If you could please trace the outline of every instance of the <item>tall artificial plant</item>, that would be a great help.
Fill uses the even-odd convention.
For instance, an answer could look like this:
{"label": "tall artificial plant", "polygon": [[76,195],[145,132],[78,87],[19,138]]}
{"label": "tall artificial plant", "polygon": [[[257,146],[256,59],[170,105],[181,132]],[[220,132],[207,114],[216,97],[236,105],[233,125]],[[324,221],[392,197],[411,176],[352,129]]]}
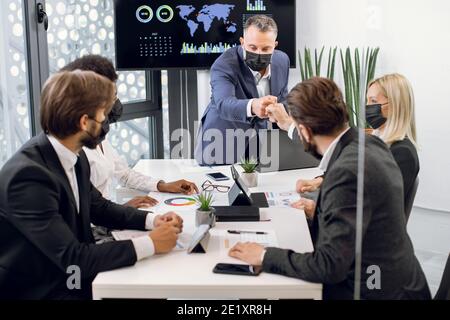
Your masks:
{"label": "tall artificial plant", "polygon": [[345,91],[345,99],[350,119],[349,119],[351,127],[365,127],[365,123],[359,123],[362,97],[364,97],[369,83],[374,79],[376,64],[380,48],[368,48],[361,51],[357,48],[353,51],[348,47],[344,52],[341,48],[340,53]]}
{"label": "tall artificial plant", "polygon": [[[302,81],[303,81],[316,76],[326,76],[322,72],[322,64],[325,47],[321,47],[320,51],[316,48],[314,51],[314,59],[312,56],[311,49],[304,47],[303,55],[301,50],[298,51],[301,76]],[[333,80],[335,73],[335,62],[337,50],[337,47],[331,48],[331,46],[328,50],[328,54],[327,69],[326,77]]]}

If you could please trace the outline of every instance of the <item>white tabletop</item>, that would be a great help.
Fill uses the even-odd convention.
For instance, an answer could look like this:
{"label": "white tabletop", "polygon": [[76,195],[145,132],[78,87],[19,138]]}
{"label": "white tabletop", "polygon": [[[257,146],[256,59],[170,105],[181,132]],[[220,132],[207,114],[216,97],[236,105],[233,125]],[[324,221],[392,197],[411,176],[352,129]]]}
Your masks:
{"label": "white tabletop", "polygon": [[[243,263],[226,255],[220,247],[220,233],[228,229],[251,230],[275,230],[279,247],[294,250],[298,252],[312,252],[313,248],[305,216],[301,210],[287,208],[261,208],[261,216],[272,221],[262,222],[217,223],[211,231],[211,237],[206,254],[194,254],[188,255],[186,251],[175,251],[165,255],[156,256],[137,262],[134,266],[101,273],[96,278],[93,283],[93,299],[112,298],[151,298],[194,299],[322,299],[322,285],[273,274],[263,273],[256,277],[213,274],[212,269],[218,263]],[[200,186],[207,178],[206,173],[219,171],[231,177],[230,167],[200,168],[187,160],[141,160],[134,168],[140,172],[169,181],[185,178],[195,182]],[[259,174],[259,186],[250,191],[294,191],[296,179],[306,179],[313,178],[321,173],[318,169],[298,170]],[[195,232],[194,219],[195,213],[186,210],[178,212],[184,218],[184,231],[188,236]],[[231,181],[219,183],[230,185]]]}

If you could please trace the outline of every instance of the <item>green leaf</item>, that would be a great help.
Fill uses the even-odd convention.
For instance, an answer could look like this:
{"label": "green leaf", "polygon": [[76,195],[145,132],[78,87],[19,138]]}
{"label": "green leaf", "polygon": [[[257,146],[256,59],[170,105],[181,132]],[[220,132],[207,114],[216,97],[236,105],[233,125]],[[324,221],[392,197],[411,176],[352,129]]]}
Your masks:
{"label": "green leaf", "polygon": [[369,68],[368,77],[368,82],[372,81],[374,79],[375,75],[376,67],[378,56],[380,49],[379,47],[378,47],[374,49],[371,55],[371,63]]}
{"label": "green leaf", "polygon": [[307,63],[307,67],[308,73],[307,71],[308,77],[308,79],[312,77],[313,77],[313,71],[311,55],[311,52],[308,48],[306,51]]}
{"label": "green leaf", "polygon": [[[347,48],[346,53],[346,61],[348,70],[349,82],[349,106],[347,107],[350,107],[352,111],[355,111],[354,96],[355,89],[356,85],[356,81],[354,71],[350,48]],[[353,119],[353,125],[355,125],[355,119]]]}
{"label": "green leaf", "polygon": [[317,48],[315,49],[314,50],[314,61],[315,69],[314,67],[315,75],[316,76],[318,75],[317,70],[318,72],[317,68],[318,60]]}
{"label": "green leaf", "polygon": [[316,76],[321,76],[321,66],[322,62],[323,54],[325,47],[323,46],[320,52],[319,58],[317,62],[317,50],[316,53]]}
{"label": "green leaf", "polygon": [[335,62],[337,50],[337,47],[335,47],[333,51],[332,59],[331,70],[329,78],[333,80],[334,80],[335,68]]}
{"label": "green leaf", "polygon": [[308,50],[305,46],[304,50],[304,54],[305,70],[305,79],[309,79],[310,77],[309,73],[308,72]]}
{"label": "green leaf", "polygon": [[360,125],[359,121],[360,109],[360,104],[361,76],[361,58],[358,47],[357,49],[356,47],[354,56],[355,58],[355,76],[354,97],[354,108],[356,115],[356,121],[358,128]]}
{"label": "green leaf", "polygon": [[349,115],[349,120],[350,124],[352,127],[354,126],[353,121],[352,111],[351,106],[352,108],[351,93],[351,85],[349,71],[347,63],[346,65],[346,60],[345,55],[342,49],[339,49],[340,51],[341,64],[342,68],[344,81],[345,99],[346,105]]}
{"label": "green leaf", "polygon": [[301,76],[302,81],[306,80],[305,75],[305,73],[303,61],[302,57],[301,50],[298,50],[299,62],[299,64]]}
{"label": "green leaf", "polygon": [[330,74],[331,76],[331,66],[332,60],[331,62],[332,54],[332,48],[330,47],[328,52],[328,56],[327,71],[327,78],[331,79]]}

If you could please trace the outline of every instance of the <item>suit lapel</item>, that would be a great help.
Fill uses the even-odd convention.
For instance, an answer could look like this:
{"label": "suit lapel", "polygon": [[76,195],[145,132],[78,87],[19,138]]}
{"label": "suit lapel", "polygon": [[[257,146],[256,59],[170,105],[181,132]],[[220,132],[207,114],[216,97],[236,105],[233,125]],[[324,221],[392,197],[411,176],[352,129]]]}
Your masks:
{"label": "suit lapel", "polygon": [[57,177],[60,181],[69,197],[75,213],[75,218],[78,224],[78,235],[81,241],[95,243],[90,226],[90,173],[89,164],[85,154],[82,150],[80,153],[80,168],[78,168],[77,179],[79,194],[79,213],[76,213],[77,211],[76,201],[71,187],[66,174],[53,147],[45,134],[41,133],[38,139],[43,158],[46,163],[49,170],[56,174]]}
{"label": "suit lapel", "polygon": [[[327,170],[324,174],[324,180],[327,174],[330,170],[333,165],[339,157],[345,147],[349,144],[356,138],[358,133],[356,129],[350,128],[341,138],[338,143],[330,159]],[[321,212],[321,208],[320,204],[322,196],[322,188],[319,188],[319,194],[317,200],[317,205],[313,221],[311,233],[312,238],[314,244],[317,239],[318,227],[318,219]]]}
{"label": "suit lapel", "polygon": [[[329,171],[332,166],[336,161],[339,157],[344,148],[349,144],[357,137],[358,133],[356,129],[352,128],[350,128],[341,138],[337,144],[335,149],[331,157],[328,165],[327,172]],[[326,177],[326,173],[325,171],[325,175]]]}
{"label": "suit lapel", "polygon": [[[273,71],[276,71],[278,67],[274,62],[274,60],[276,59],[272,58],[271,70],[270,87],[270,91],[271,95],[276,96],[278,97],[280,93],[281,90],[280,86],[283,82],[279,80],[279,73]],[[275,51],[274,54],[275,56]]]}
{"label": "suit lapel", "polygon": [[65,171],[53,147],[45,134],[41,133],[38,138],[39,145],[42,152],[42,156],[47,165],[48,169],[52,172],[57,174],[56,175],[60,181],[69,197],[70,200],[73,206],[75,211],[77,210],[76,203],[73,193],[72,189]]}

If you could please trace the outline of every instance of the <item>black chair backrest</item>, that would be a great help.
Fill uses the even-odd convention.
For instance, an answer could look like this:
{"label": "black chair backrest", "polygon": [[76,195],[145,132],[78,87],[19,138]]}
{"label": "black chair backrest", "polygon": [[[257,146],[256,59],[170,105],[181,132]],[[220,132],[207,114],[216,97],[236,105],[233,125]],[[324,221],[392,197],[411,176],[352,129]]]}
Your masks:
{"label": "black chair backrest", "polygon": [[438,300],[450,300],[450,254],[449,254],[442,278],[438,291],[433,299]]}
{"label": "black chair backrest", "polygon": [[408,222],[412,209],[415,197],[418,189],[419,181],[419,177],[417,177],[414,183],[414,184],[409,192],[406,196],[405,201],[405,210],[406,222]]}

